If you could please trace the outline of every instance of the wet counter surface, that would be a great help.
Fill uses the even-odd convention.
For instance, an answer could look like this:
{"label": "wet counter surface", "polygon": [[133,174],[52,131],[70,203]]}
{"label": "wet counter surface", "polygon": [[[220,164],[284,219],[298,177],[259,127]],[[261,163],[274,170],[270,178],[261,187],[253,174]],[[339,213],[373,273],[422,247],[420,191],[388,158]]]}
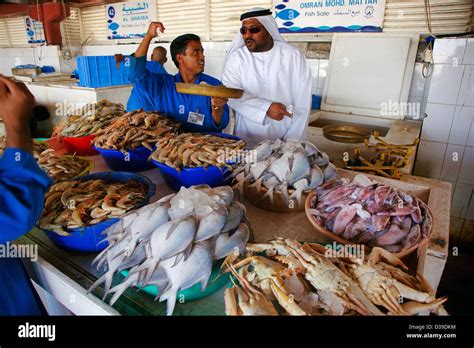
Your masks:
{"label": "wet counter surface", "polygon": [[[40,230],[36,228],[20,239],[20,243],[31,244],[37,244],[40,258],[51,264],[63,274],[78,284],[83,289],[88,289],[104,271],[98,271],[90,264],[98,253],[84,253],[65,250],[58,247]],[[242,201],[247,209],[247,216],[252,224],[255,241],[262,242],[279,237],[287,237],[296,239],[300,241],[312,241],[317,240],[317,236],[304,211],[292,213],[274,213],[265,211],[255,207],[245,200]],[[435,275],[432,286],[436,288],[444,267],[445,257],[447,253],[447,239],[449,235],[449,222],[446,230],[442,223],[444,214],[449,216],[449,199],[447,204],[439,206],[440,211],[434,212],[436,229],[427,248],[421,251],[419,260],[416,259],[416,253],[405,261],[411,269],[417,270],[429,278],[425,271],[430,268],[430,255],[435,251],[436,257],[443,261],[441,265],[434,265],[439,274]],[[166,315],[166,302],[155,301],[153,296],[133,288],[128,288],[112,308],[122,315]],[[224,292],[226,285],[218,291],[206,298],[181,304],[179,298],[173,315],[224,315]],[[439,195],[450,194],[449,184],[421,178],[406,176],[403,180],[415,185],[431,186],[442,185],[438,188],[434,187],[429,195],[430,201],[435,200],[441,204],[447,200],[439,200]],[[174,192],[165,183],[158,169],[152,169],[138,174],[146,175],[156,186],[156,193],[151,202]],[[96,164],[92,173],[110,171],[100,156],[88,157]],[[103,297],[104,289],[100,286],[90,294],[85,296],[94,296],[99,299]],[[123,280],[123,276],[114,276],[114,285],[119,283]],[[440,246],[432,241],[446,240],[446,245]],[[340,171],[346,176],[352,176],[354,172]]]}

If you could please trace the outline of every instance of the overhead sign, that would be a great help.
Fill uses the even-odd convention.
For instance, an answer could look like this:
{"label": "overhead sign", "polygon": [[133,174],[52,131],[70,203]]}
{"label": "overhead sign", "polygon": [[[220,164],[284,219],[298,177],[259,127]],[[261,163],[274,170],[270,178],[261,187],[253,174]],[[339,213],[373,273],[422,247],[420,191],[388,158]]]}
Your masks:
{"label": "overhead sign", "polygon": [[373,32],[378,32],[382,31],[382,27],[385,8],[385,0],[327,0],[315,1],[293,0],[274,0],[274,10],[273,14],[278,24],[279,30],[282,33],[348,32],[366,31]]}
{"label": "overhead sign", "polygon": [[25,26],[26,32],[28,39],[28,44],[41,44],[46,42],[44,32],[43,26],[42,22],[37,21],[28,16],[26,17],[25,18]]}
{"label": "overhead sign", "polygon": [[157,10],[155,1],[152,0],[148,1],[140,1],[115,3],[106,6],[106,11],[108,31],[108,39],[118,39],[143,38],[151,21],[156,21],[156,14]]}

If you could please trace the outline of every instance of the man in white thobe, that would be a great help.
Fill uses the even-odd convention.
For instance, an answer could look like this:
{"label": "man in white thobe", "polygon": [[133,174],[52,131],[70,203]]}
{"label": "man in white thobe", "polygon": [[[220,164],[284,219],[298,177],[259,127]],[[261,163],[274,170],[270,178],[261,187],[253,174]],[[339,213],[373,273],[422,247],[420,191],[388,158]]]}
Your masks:
{"label": "man in white thobe", "polygon": [[279,33],[277,24],[270,11],[257,8],[245,13],[241,16],[242,25],[240,32],[232,42],[226,57],[223,69],[222,80],[223,84],[228,87],[243,89],[246,93],[239,99],[229,99],[228,105],[235,111],[236,117],[235,134],[245,140],[251,145],[266,139],[306,139],[306,131],[311,105],[311,88],[312,80],[311,71],[303,54],[296,48],[288,44]]}

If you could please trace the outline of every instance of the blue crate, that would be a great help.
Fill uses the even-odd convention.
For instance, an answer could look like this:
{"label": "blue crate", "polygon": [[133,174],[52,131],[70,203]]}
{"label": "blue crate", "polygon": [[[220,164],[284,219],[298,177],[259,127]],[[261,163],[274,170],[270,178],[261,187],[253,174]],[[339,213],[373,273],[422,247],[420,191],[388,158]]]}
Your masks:
{"label": "blue crate", "polygon": [[128,71],[122,68],[117,68],[114,57],[112,56],[77,56],[77,68],[79,77],[79,81],[78,85],[84,87],[90,87],[95,88],[129,84],[128,75]]}

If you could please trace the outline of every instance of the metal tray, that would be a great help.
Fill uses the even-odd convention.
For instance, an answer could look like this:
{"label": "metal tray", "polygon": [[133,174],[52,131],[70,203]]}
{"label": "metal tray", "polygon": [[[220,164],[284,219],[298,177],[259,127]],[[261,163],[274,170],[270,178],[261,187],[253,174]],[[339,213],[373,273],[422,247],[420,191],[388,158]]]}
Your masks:
{"label": "metal tray", "polygon": [[371,135],[371,131],[367,129],[360,127],[349,125],[331,125],[323,127],[323,134],[325,138],[338,142],[347,143],[363,143],[365,139],[369,140]]}
{"label": "metal tray", "polygon": [[244,91],[239,89],[232,88],[228,88],[224,86],[212,86],[205,84],[200,84],[176,83],[176,90],[180,93],[197,95],[214,97],[229,98],[237,99],[243,96]]}

